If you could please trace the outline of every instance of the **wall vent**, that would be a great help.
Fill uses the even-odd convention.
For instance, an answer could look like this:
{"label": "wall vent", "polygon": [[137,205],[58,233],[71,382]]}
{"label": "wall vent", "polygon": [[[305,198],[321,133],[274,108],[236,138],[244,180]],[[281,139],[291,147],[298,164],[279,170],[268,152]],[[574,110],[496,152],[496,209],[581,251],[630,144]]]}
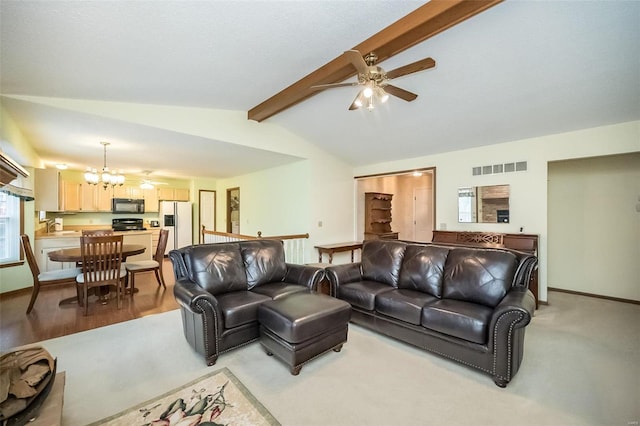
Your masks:
{"label": "wall vent", "polygon": [[523,161],[519,162],[511,162],[502,164],[498,164],[482,166],[478,166],[472,167],[472,175],[474,176],[494,174],[527,171],[527,161]]}

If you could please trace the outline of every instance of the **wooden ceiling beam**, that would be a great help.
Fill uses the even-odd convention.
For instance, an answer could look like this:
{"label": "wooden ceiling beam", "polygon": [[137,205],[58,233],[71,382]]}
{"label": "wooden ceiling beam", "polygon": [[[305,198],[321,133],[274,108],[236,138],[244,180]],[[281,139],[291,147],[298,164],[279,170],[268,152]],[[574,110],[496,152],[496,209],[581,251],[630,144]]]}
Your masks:
{"label": "wooden ceiling beam", "polygon": [[[377,55],[379,63],[383,61],[503,1],[504,0],[432,0],[384,29],[363,42],[352,48],[364,54],[374,51]],[[341,55],[248,111],[248,119],[260,122],[318,93],[318,90],[309,90],[312,85],[338,83],[356,74],[355,67],[342,55]]]}

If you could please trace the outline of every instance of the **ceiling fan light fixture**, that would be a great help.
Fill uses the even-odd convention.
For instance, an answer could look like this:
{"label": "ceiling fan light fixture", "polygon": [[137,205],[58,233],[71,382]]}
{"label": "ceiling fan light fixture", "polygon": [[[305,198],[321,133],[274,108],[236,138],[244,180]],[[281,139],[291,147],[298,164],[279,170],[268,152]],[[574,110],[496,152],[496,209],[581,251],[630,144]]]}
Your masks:
{"label": "ceiling fan light fixture", "polygon": [[362,93],[365,98],[371,98],[373,94],[373,90],[371,87],[367,86],[363,91]]}
{"label": "ceiling fan light fixture", "polygon": [[140,186],[141,189],[153,189],[154,187],[151,183],[147,182],[143,182]]}
{"label": "ceiling fan light fixture", "polygon": [[383,88],[379,87],[377,87],[376,90],[376,95],[381,103],[384,103],[388,101],[389,97],[389,95],[385,92]]}
{"label": "ceiling fan light fixture", "polygon": [[372,96],[368,98],[367,108],[370,112],[371,111],[374,109],[374,105],[373,96]]}

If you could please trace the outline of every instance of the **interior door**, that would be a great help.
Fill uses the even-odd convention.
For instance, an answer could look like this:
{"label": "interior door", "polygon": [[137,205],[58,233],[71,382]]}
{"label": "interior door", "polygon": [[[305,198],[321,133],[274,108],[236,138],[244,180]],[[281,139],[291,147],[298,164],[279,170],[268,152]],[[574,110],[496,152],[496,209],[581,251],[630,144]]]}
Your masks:
{"label": "interior door", "polygon": [[432,241],[433,223],[433,192],[431,188],[422,187],[414,189],[414,218],[413,241],[428,242]]}

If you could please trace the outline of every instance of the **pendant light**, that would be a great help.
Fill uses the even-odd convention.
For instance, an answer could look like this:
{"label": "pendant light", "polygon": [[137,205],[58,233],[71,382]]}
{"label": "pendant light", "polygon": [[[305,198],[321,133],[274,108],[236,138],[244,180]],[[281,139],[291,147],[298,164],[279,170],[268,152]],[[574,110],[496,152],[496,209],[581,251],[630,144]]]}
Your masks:
{"label": "pendant light", "polygon": [[122,171],[112,173],[107,165],[107,146],[111,144],[108,142],[99,142],[103,145],[104,151],[104,161],[100,175],[95,168],[88,167],[84,174],[85,181],[90,184],[95,185],[101,182],[104,189],[106,189],[110,186],[114,187],[123,185],[126,177],[120,172]]}

